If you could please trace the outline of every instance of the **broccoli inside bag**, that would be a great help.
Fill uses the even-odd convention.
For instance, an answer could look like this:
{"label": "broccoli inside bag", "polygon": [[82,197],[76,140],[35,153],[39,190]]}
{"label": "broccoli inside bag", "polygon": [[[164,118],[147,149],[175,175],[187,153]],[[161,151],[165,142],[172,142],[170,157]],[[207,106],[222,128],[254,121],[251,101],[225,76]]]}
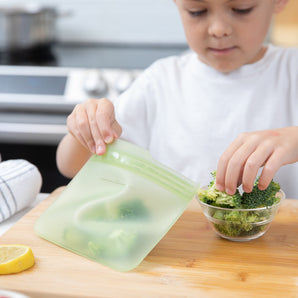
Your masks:
{"label": "broccoli inside bag", "polygon": [[92,156],[86,164],[54,202],[41,216],[35,224],[35,232],[40,236],[56,244],[95,261],[119,271],[127,271],[136,267],[162,238],[181,215],[196,192],[197,184],[168,168],[153,160],[148,152],[136,146],[121,140],[117,140],[107,147],[107,152],[102,156]]}

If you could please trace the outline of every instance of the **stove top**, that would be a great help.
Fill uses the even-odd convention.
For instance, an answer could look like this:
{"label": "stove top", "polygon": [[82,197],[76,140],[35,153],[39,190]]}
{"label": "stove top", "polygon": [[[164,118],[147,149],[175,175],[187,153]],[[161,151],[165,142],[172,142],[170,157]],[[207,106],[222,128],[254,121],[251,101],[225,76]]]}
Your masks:
{"label": "stove top", "polygon": [[54,53],[52,47],[46,46],[39,46],[33,48],[21,50],[14,50],[2,52],[0,50],[0,65],[11,65],[20,66],[24,65],[29,66],[57,66],[57,57]]}
{"label": "stove top", "polygon": [[61,44],[57,43],[50,46],[36,47],[28,50],[5,52],[0,52],[0,65],[31,66],[48,66],[86,68],[103,68],[138,69],[142,69],[146,68],[156,60],[168,56],[180,54],[189,48],[183,45],[156,45],[134,44]]}
{"label": "stove top", "polygon": [[92,45],[56,44],[46,48],[38,48],[17,53],[0,53],[0,91],[0,144],[4,142],[49,144],[56,145],[67,131],[66,126],[67,117],[77,103],[91,97],[95,98],[106,97],[112,100],[128,88],[140,73],[145,68],[158,59],[172,55],[179,55],[188,49],[182,46],[144,45],[103,44]]}

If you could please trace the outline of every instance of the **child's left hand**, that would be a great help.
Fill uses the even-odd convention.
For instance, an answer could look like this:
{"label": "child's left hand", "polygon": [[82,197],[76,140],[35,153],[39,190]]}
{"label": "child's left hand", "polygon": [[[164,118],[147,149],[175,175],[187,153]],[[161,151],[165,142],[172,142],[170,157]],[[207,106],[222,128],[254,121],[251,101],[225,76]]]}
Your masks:
{"label": "child's left hand", "polygon": [[259,168],[264,167],[261,174],[258,185],[261,190],[266,189],[280,167],[284,165],[294,163],[298,161],[298,126],[278,129],[258,131],[240,134],[225,151],[218,162],[216,180],[216,187],[221,191],[225,191],[229,194],[234,194],[238,185],[242,184],[243,190],[248,193],[252,190]]}

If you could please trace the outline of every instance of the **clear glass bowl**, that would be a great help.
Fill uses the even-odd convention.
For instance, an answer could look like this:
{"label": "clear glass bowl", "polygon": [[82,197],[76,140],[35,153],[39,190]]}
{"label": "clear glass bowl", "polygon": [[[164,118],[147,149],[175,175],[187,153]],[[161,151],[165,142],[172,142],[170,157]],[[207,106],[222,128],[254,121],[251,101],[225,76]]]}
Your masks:
{"label": "clear glass bowl", "polygon": [[216,233],[223,238],[234,241],[247,241],[255,239],[263,235],[267,231],[279,208],[282,202],[285,198],[285,194],[282,190],[277,194],[280,198],[280,202],[271,206],[253,209],[233,209],[217,207],[203,203],[196,195],[196,198],[200,204],[203,212]]}

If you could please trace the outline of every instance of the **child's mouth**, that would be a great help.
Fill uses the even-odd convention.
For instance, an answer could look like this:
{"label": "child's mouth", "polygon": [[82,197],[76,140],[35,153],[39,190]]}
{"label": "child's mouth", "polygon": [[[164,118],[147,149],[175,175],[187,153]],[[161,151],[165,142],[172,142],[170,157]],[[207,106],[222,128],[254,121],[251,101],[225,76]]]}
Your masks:
{"label": "child's mouth", "polygon": [[217,55],[223,55],[231,53],[232,51],[236,49],[236,46],[231,46],[233,47],[221,48],[214,48],[210,47],[208,48],[210,52],[211,51],[213,53]]}

